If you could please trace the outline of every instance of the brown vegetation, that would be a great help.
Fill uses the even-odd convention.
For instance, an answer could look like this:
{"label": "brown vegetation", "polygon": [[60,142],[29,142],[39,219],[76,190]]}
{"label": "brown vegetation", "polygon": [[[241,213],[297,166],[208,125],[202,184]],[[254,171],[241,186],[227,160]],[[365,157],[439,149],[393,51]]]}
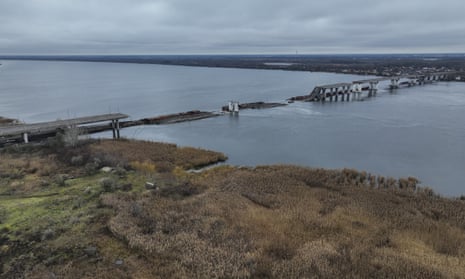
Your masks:
{"label": "brown vegetation", "polygon": [[4,125],[17,124],[18,122],[18,120],[9,118],[1,117],[0,115],[0,126]]}
{"label": "brown vegetation", "polygon": [[[197,190],[181,199],[173,199],[158,192],[137,197],[129,194],[110,194],[102,197],[102,203],[117,210],[118,214],[109,221],[109,230],[131,248],[144,253],[145,259],[139,266],[158,266],[153,276],[182,278],[193,277],[258,277],[297,278],[304,277],[327,278],[398,278],[416,276],[432,278],[458,278],[465,273],[465,205],[462,201],[445,199],[413,189],[414,178],[399,180],[379,178],[382,182],[373,186],[367,173],[353,170],[334,171],[287,166],[266,166],[249,169],[225,167],[217,168],[190,178],[190,187]],[[410,188],[403,185],[406,181],[410,183]]]}
{"label": "brown vegetation", "polygon": [[179,166],[185,169],[196,168],[200,168],[215,163],[224,161],[228,158],[221,153],[210,151],[201,150],[196,148],[188,147],[178,147],[174,144],[162,143],[143,141],[136,141],[123,140],[115,142],[102,141],[92,145],[90,148],[93,153],[101,153],[116,157],[119,160],[124,160],[130,162],[148,162],[154,164],[156,168],[171,171],[175,166]]}
{"label": "brown vegetation", "polygon": [[[417,186],[418,180],[414,178],[398,179],[382,177],[350,169],[338,170],[313,169],[294,166],[260,166],[253,168],[223,166],[191,174],[184,170],[224,159],[220,153],[156,143],[129,141],[103,141],[54,153],[0,153],[0,188],[10,200],[18,195],[57,194],[44,200],[32,200],[42,225],[25,221],[5,203],[0,204],[0,275],[33,278],[56,277],[77,278],[386,278],[461,278],[465,272],[465,204],[464,200],[442,198],[431,191]],[[86,171],[96,164],[101,168],[103,161],[114,169],[110,174]],[[32,215],[23,199],[17,209]],[[34,183],[45,179],[48,183]],[[150,180],[149,187],[143,187]]]}

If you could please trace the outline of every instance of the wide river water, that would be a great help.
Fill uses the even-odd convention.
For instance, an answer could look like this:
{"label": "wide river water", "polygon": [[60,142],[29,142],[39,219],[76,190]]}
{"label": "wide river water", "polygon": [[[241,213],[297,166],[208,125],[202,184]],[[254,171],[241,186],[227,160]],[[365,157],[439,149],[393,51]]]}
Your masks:
{"label": "wide river water", "polygon": [[[121,130],[124,137],[175,143],[182,146],[195,146],[224,152],[229,157],[228,164],[252,166],[262,164],[295,164],[314,167],[335,168],[354,168],[381,175],[397,177],[415,176],[421,180],[423,186],[430,186],[437,192],[447,196],[458,196],[465,193],[465,83],[451,82],[440,82],[433,84],[399,89],[392,92],[386,89],[387,84],[380,84],[377,96],[360,101],[324,103],[294,103],[284,107],[262,110],[244,110],[237,116],[226,115],[198,121],[167,125],[140,126]],[[242,102],[262,101],[283,102],[289,97],[307,94],[316,85],[358,80],[365,77],[340,74],[215,68],[109,63],[68,62],[0,61],[0,116],[16,118],[29,123],[112,112],[126,113],[134,119],[197,109],[202,110],[217,111],[230,100]]]}

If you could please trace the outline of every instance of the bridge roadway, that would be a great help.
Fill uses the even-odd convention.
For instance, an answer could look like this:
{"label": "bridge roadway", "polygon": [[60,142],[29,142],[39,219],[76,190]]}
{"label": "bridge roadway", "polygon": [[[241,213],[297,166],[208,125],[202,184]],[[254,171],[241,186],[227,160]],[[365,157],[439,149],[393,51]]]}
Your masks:
{"label": "bridge roadway", "polygon": [[130,117],[128,115],[119,113],[115,113],[113,114],[107,114],[83,117],[61,120],[28,124],[12,125],[4,126],[0,126],[0,137],[9,137],[21,135],[26,143],[29,141],[28,136],[33,134],[37,135],[55,132],[59,129],[66,129],[70,127],[82,125],[107,121],[111,121],[113,132],[113,138],[119,138],[119,120]]}
{"label": "bridge roadway", "polygon": [[352,84],[361,84],[373,82],[378,82],[396,79],[403,79],[401,78],[413,79],[424,78],[430,76],[442,76],[454,74],[458,74],[459,72],[452,71],[450,72],[438,72],[419,74],[412,74],[395,76],[383,77],[369,79],[352,81]]}
{"label": "bridge roadway", "polygon": [[[369,96],[376,94],[378,82],[390,80],[391,81],[390,88],[392,89],[399,88],[399,85],[406,84],[410,86],[444,79],[449,76],[459,74],[459,72],[453,71],[447,72],[437,72],[418,74],[412,74],[395,76],[374,78],[354,81],[349,83],[339,83],[316,86],[310,94],[305,100],[310,101],[320,101],[325,102],[328,97],[331,102],[334,98],[336,102],[340,96],[342,101],[346,100],[349,101],[351,93],[357,94],[366,89],[370,91]],[[398,83],[402,79],[408,79],[409,81]],[[367,84],[366,88],[361,87],[363,84]]]}

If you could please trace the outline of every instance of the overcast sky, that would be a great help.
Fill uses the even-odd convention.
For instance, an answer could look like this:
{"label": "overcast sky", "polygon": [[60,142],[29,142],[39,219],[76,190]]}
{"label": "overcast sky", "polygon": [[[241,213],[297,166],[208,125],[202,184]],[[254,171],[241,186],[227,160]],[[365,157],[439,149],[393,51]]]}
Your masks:
{"label": "overcast sky", "polygon": [[0,54],[248,54],[271,53],[289,54],[302,53],[314,54],[323,53],[393,53],[432,52],[465,52],[465,2],[461,0],[324,0],[317,1],[307,0],[0,0]]}

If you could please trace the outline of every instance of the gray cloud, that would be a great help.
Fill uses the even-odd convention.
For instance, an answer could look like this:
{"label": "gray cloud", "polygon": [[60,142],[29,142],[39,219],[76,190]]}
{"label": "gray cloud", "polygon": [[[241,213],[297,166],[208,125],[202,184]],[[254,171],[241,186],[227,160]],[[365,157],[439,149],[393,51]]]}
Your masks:
{"label": "gray cloud", "polygon": [[81,0],[77,1],[65,0],[0,0],[0,54],[115,54],[236,53],[309,53],[443,52],[465,52],[465,19],[463,15],[463,0],[428,1],[412,0],[371,1],[367,0],[327,0],[318,2],[307,0],[237,0],[233,1],[217,0]]}

